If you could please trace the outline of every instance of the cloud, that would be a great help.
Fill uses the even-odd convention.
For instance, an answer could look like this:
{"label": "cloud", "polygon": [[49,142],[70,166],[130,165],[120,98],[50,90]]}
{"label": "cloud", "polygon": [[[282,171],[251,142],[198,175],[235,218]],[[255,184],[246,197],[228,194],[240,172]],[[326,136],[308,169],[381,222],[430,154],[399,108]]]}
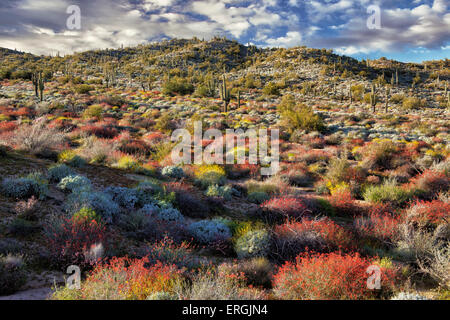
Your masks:
{"label": "cloud", "polygon": [[275,47],[283,47],[287,48],[290,47],[299,46],[300,45],[302,40],[302,36],[300,32],[294,31],[289,31],[291,32],[287,32],[285,36],[272,39],[271,38],[265,39],[265,42],[269,45]]}
{"label": "cloud", "polygon": [[[0,11],[0,45],[38,54],[61,53],[111,47],[129,46],[164,38],[189,38],[193,36],[208,39],[218,34],[234,38],[244,43],[250,42],[260,46],[289,47],[302,44],[314,47],[334,48],[340,53],[352,55],[360,53],[404,51],[415,48],[436,49],[447,48],[450,43],[450,14],[448,10],[447,0],[346,0],[161,0],[54,0],[50,2],[43,0],[2,0]],[[369,30],[366,25],[367,6],[374,3],[380,5],[382,13],[380,30]],[[66,26],[67,6],[80,5],[82,30],[68,30]]]}

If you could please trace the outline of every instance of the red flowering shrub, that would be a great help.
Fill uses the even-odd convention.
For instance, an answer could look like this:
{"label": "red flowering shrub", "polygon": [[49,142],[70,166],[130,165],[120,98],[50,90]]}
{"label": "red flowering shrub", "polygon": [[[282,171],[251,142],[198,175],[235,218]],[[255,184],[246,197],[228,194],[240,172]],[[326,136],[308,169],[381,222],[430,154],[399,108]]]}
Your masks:
{"label": "red flowering shrub", "polygon": [[276,221],[280,219],[288,219],[292,218],[297,219],[302,217],[310,212],[304,202],[298,198],[286,196],[277,197],[267,201],[262,204],[261,207],[268,221]]}
{"label": "red flowering shrub", "polygon": [[431,170],[425,170],[420,176],[416,177],[412,180],[411,184],[415,184],[420,191],[420,197],[430,201],[434,197],[441,192],[448,192],[450,189],[450,176],[447,176],[444,172],[440,172]]}
{"label": "red flowering shrub", "polygon": [[146,145],[143,141],[135,140],[131,140],[133,141],[128,141],[124,143],[123,143],[119,146],[119,150],[125,153],[133,155],[149,155],[151,151],[150,147]]}
{"label": "red flowering shrub", "polygon": [[360,214],[362,210],[356,203],[349,189],[343,189],[339,190],[336,190],[333,195],[329,197],[329,201],[332,207],[334,208],[337,215],[346,216],[354,216]]}
{"label": "red flowering shrub", "polygon": [[115,128],[111,127],[99,126],[91,125],[87,125],[83,127],[82,126],[81,130],[88,133],[96,136],[100,138],[105,138],[110,139],[116,137],[118,134],[118,130]]}
{"label": "red flowering shrub", "polygon": [[105,237],[105,227],[101,222],[99,223],[94,219],[78,219],[73,217],[69,219],[58,220],[46,225],[44,232],[49,247],[53,256],[55,265],[66,267],[72,264],[83,266],[87,266],[97,262],[98,259],[96,250],[100,250],[104,243]]}
{"label": "red flowering shrub", "polygon": [[0,133],[9,132],[14,131],[17,127],[16,123],[14,122],[11,121],[7,122],[0,122]]}
{"label": "red flowering shrub", "polygon": [[360,217],[355,220],[355,227],[358,233],[362,237],[367,237],[379,240],[385,243],[392,243],[392,241],[397,239],[398,235],[398,229],[399,225],[402,221],[401,216],[390,213],[384,205],[377,205],[369,211],[368,215],[364,217]]}
{"label": "red flowering shrub", "polygon": [[272,251],[278,261],[284,261],[293,259],[300,253],[309,249],[318,252],[328,252],[340,249],[349,249],[352,245],[353,235],[342,227],[338,225],[329,218],[324,218],[319,220],[303,219],[301,222],[289,221],[274,228],[273,245]]}
{"label": "red flowering shrub", "polygon": [[[367,282],[369,275],[367,272],[369,266],[375,264],[371,259],[361,257],[358,253],[344,255],[340,253],[318,254],[311,254],[307,253],[297,257],[295,262],[288,262],[280,268],[274,278],[273,286],[275,294],[282,299],[301,299],[324,300],[333,299],[338,300],[355,299],[371,299],[376,297],[380,292],[368,289]],[[398,275],[397,267],[388,269],[380,267],[381,271],[381,278],[382,294],[389,293],[395,285]]]}
{"label": "red flowering shrub", "polygon": [[[152,294],[158,292],[162,292],[171,293],[175,284],[181,279],[181,271],[174,266],[166,265],[159,262],[148,267],[148,258],[138,259],[131,259],[127,257],[118,258],[114,257],[107,263],[98,264],[90,274],[82,285],[81,290],[70,290],[75,292],[76,297],[71,298],[86,300],[144,300]],[[56,293],[54,297],[55,299],[63,298],[68,293],[64,290]],[[69,294],[75,294],[71,292]]]}
{"label": "red flowering shrub", "polygon": [[450,203],[446,203],[442,201],[438,200],[434,200],[430,202],[420,201],[414,202],[407,211],[407,216],[408,220],[418,223],[422,225],[432,224],[437,225],[449,221],[450,215]]}

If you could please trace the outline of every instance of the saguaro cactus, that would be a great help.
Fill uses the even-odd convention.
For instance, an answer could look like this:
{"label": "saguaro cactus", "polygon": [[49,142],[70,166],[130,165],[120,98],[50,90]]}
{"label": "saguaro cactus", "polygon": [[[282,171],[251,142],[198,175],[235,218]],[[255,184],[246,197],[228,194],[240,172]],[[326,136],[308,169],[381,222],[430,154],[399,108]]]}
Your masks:
{"label": "saguaro cactus", "polygon": [[38,88],[38,72],[33,72],[32,75],[32,81],[34,88],[36,98],[37,97],[39,97]]}
{"label": "saguaro cactus", "polygon": [[225,76],[226,75],[223,75],[222,84],[220,88],[220,96],[224,104],[224,110],[223,110],[225,113],[228,112],[228,105],[231,99],[230,92],[227,87]]}
{"label": "saguaro cactus", "polygon": [[214,98],[216,94],[217,83],[215,78],[213,77],[212,76],[210,80],[209,78],[207,82],[206,80],[206,86],[208,91],[209,97],[210,95],[213,99]]}
{"label": "saguaro cactus", "polygon": [[42,75],[42,71],[41,73],[40,71],[38,79],[38,84],[40,95],[40,100],[42,103],[43,99],[43,96],[44,86],[45,88],[44,83],[44,79]]}
{"label": "saguaro cactus", "polygon": [[241,104],[241,95],[240,90],[238,90],[237,97],[238,108],[240,108]]}
{"label": "saguaro cactus", "polygon": [[374,114],[376,111],[377,98],[376,93],[376,89],[375,84],[372,84],[372,86],[370,96],[370,105],[372,106],[372,110]]}

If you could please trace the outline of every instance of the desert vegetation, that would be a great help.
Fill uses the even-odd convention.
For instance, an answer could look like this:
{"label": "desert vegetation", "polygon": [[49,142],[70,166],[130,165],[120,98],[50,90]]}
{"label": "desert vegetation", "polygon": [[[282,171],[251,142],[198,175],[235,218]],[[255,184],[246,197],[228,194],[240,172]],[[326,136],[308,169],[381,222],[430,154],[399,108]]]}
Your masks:
{"label": "desert vegetation", "polygon": [[[156,300],[225,299],[450,299],[449,215],[450,205],[449,90],[450,70],[449,59],[420,63],[402,63],[386,59],[361,61],[326,50],[297,47],[289,49],[263,49],[217,37],[209,41],[177,39],[119,49],[89,51],[63,56],[38,56],[0,48],[0,296],[35,287],[52,287],[51,300],[116,299]],[[261,164],[175,164],[171,157],[173,131],[185,128],[192,133],[194,121],[199,121],[205,129],[280,129],[280,171],[271,177],[261,176]],[[78,265],[82,272],[81,290],[65,287],[67,266]],[[380,269],[381,287],[375,291],[367,287],[369,266]],[[204,149],[212,142],[203,138],[201,144]],[[243,152],[248,154],[250,146],[246,143]]]}

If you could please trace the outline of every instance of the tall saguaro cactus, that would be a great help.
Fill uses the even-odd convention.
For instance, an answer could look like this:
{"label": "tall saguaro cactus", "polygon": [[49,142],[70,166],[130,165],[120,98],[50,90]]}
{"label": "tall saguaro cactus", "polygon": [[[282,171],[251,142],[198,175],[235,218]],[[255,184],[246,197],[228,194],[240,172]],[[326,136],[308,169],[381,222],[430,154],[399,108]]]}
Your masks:
{"label": "tall saguaro cactus", "polygon": [[240,90],[238,90],[237,97],[238,108],[240,108],[241,104],[241,95]]}
{"label": "tall saguaro cactus", "polygon": [[42,75],[42,72],[40,72],[38,78],[38,84],[40,95],[40,99],[41,103],[43,100],[43,96],[44,86],[45,88],[44,83],[44,79]]}
{"label": "tall saguaro cactus", "polygon": [[372,86],[370,96],[370,105],[372,106],[372,110],[374,114],[376,111],[377,98],[376,93],[376,88],[375,84],[372,84]]}
{"label": "tall saguaro cactus", "polygon": [[222,84],[220,88],[220,96],[224,104],[224,110],[223,110],[225,113],[228,112],[228,105],[231,99],[231,97],[229,89],[227,87],[225,76],[226,75],[223,75]]}
{"label": "tall saguaro cactus", "polygon": [[32,83],[34,87],[35,95],[37,97],[39,97],[38,88],[38,72],[33,72],[32,75]]}
{"label": "tall saguaro cactus", "polygon": [[210,97],[215,98],[216,94],[217,83],[215,78],[214,77],[210,77],[212,78],[210,79],[206,82],[206,86],[208,91],[209,96],[212,96]]}

